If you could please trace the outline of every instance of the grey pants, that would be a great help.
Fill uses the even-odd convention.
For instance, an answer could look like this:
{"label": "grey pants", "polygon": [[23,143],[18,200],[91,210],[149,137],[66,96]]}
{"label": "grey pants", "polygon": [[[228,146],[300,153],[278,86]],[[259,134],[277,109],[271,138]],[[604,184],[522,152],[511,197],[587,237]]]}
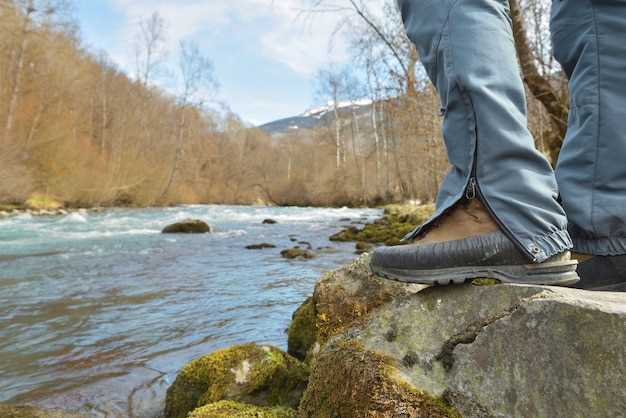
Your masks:
{"label": "grey pants", "polygon": [[556,57],[570,78],[571,104],[569,127],[556,172],[536,149],[527,125],[526,99],[517,61],[507,0],[398,0],[407,34],[417,48],[429,77],[439,92],[444,116],[443,133],[452,169],[443,182],[438,198],[437,212],[430,221],[407,236],[413,238],[464,197],[479,197],[509,237],[535,262],[542,262],[554,255],[572,248],[579,252],[600,255],[626,255],[626,0],[553,0],[551,28]]}

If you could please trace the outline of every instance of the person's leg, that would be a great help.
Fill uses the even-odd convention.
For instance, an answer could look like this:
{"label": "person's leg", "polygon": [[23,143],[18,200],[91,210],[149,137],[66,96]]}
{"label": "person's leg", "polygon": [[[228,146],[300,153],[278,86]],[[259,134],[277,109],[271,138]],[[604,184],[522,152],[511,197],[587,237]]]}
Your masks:
{"label": "person's leg", "polygon": [[[407,241],[425,235],[464,199],[478,199],[497,222],[505,236],[494,240],[490,238],[424,248],[390,248],[376,250],[371,263],[375,272],[395,271],[394,264],[416,275],[418,270],[431,274],[433,270],[450,269],[477,264],[499,248],[508,248],[505,239],[520,253],[513,259],[502,254],[501,259],[517,263],[541,263],[567,251],[572,245],[567,229],[567,218],[557,199],[558,192],[554,174],[548,162],[534,147],[534,142],[527,127],[526,101],[516,55],[507,0],[398,0],[408,36],[415,43],[427,72],[441,97],[444,120],[444,137],[452,169],[444,181],[439,194],[436,215],[427,223],[407,236]],[[570,275],[569,282],[578,280]],[[541,280],[550,280],[546,275]]]}
{"label": "person's leg", "polygon": [[[600,257],[585,262],[580,271],[583,278],[580,286],[587,287],[590,275],[604,286],[613,279],[626,282],[626,185],[626,0],[553,0],[551,31],[556,56],[570,80],[570,96],[571,106],[568,132],[561,152],[556,171],[563,204],[569,219],[569,229],[573,239],[575,251]],[[612,277],[600,277],[602,272],[612,272]]]}

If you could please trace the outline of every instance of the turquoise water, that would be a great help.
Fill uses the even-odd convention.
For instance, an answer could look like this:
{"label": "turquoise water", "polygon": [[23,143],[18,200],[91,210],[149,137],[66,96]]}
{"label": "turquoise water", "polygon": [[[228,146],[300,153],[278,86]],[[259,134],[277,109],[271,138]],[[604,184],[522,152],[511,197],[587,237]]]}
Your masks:
{"label": "turquoise water", "polygon": [[[381,215],[380,210],[357,209],[279,208],[223,206],[186,206],[166,209],[112,210],[102,213],[73,213],[64,217],[36,218],[26,215],[0,220],[0,401],[24,402],[85,412],[93,417],[156,417],[161,409],[165,390],[173,380],[178,369],[187,361],[221,347],[252,341],[286,347],[285,331],[293,311],[312,291],[315,282],[322,272],[336,267],[354,258],[354,244],[329,243],[328,236],[353,222],[375,219]],[[211,235],[175,236],[158,233],[165,225],[188,217],[204,219],[216,229]],[[291,239],[307,241],[315,248],[332,245],[336,249],[310,261],[287,261],[280,257],[280,250],[296,245]],[[262,242],[274,243],[278,248],[259,251],[244,250],[244,246]],[[277,219],[278,225],[261,225],[264,218]]]}

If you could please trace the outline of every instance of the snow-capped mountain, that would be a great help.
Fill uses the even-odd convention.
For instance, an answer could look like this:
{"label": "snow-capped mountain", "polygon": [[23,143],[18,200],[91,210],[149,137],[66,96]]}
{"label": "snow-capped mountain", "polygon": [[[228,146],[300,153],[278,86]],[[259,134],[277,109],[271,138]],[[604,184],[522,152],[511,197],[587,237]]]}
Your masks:
{"label": "snow-capped mountain", "polygon": [[[330,101],[326,106],[311,108],[299,115],[278,120],[259,126],[260,129],[273,136],[280,136],[300,130],[308,130],[328,126],[334,122],[335,115],[334,112],[334,102]],[[340,113],[352,112],[356,112],[360,118],[370,111],[372,101],[368,99],[362,99],[354,101],[344,101],[338,102],[338,109]]]}

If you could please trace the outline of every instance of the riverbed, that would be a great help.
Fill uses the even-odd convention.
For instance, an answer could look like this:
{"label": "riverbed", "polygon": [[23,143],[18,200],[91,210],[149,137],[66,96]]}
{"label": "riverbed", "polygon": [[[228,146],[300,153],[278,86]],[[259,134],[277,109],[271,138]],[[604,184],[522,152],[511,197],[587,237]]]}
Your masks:
{"label": "riverbed", "polygon": [[[192,359],[222,347],[252,341],[286,348],[286,330],[292,313],[312,291],[315,282],[323,272],[354,259],[354,243],[329,243],[328,237],[346,226],[379,218],[383,212],[375,209],[280,208],[195,205],[160,209],[113,209],[100,213],[76,212],[60,217],[33,217],[27,214],[0,220],[0,401],[20,402],[79,411],[94,417],[157,417],[162,409],[165,392],[181,366]],[[186,218],[200,218],[211,224],[215,232],[205,235],[163,235],[159,232],[166,225]],[[280,250],[297,245],[299,241],[307,241],[314,250],[330,246],[334,248],[321,250],[318,259],[288,261],[280,257]],[[244,246],[264,242],[274,244],[278,248],[253,251]],[[276,220],[275,226],[261,224],[266,217]]]}

